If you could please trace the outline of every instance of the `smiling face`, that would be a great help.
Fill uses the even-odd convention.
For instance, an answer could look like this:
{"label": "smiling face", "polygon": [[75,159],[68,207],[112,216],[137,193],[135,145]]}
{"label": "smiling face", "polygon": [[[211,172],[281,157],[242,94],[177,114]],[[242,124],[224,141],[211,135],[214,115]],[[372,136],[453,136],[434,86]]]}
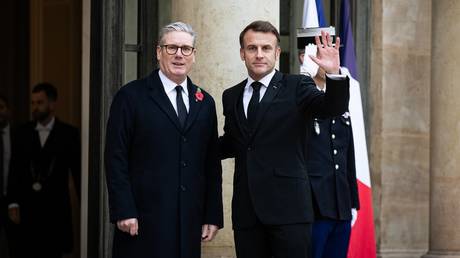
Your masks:
{"label": "smiling face", "polygon": [[[160,69],[168,78],[178,84],[182,83],[186,78],[192,67],[192,65],[195,61],[195,54],[196,50],[194,49],[191,55],[185,57],[182,53],[182,49],[177,49],[177,52],[174,54],[168,54],[165,47],[157,46],[157,59],[159,63]],[[186,46],[193,47],[193,36],[186,32],[175,31],[165,34],[161,41],[161,45],[174,45],[180,47]]]}
{"label": "smiling face", "polygon": [[257,32],[252,30],[248,30],[245,34],[243,38],[243,46],[240,50],[240,54],[241,58],[245,63],[250,77],[255,80],[260,80],[266,75],[270,73],[274,68],[277,60],[278,60],[281,50],[277,43],[277,38],[273,33]]}

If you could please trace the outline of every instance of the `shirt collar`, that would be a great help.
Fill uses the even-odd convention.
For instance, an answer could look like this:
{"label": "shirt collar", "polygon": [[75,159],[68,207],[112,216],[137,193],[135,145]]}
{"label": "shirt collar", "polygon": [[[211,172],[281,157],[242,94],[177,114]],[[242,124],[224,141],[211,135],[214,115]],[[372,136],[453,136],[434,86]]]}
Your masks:
{"label": "shirt collar", "polygon": [[[276,70],[274,68],[272,71],[261,79],[259,81],[266,89],[270,83],[270,82],[275,74]],[[249,75],[248,80],[248,82],[246,86],[247,87],[248,87],[256,80],[252,79]]]}
{"label": "shirt collar", "polygon": [[55,122],[55,117],[52,117],[51,121],[45,126],[38,122],[37,123],[35,129],[35,130],[40,131],[51,131],[53,129]]}
{"label": "shirt collar", "polygon": [[316,88],[320,91],[325,92],[326,90],[326,85],[321,89],[320,87],[316,85]]}
{"label": "shirt collar", "polygon": [[[178,84],[177,84],[171,80],[160,70],[159,71],[159,76],[165,90],[166,94],[168,94],[172,91],[174,90],[175,92],[175,88]],[[187,97],[188,97],[187,79],[186,79],[181,83],[178,85],[181,85]]]}

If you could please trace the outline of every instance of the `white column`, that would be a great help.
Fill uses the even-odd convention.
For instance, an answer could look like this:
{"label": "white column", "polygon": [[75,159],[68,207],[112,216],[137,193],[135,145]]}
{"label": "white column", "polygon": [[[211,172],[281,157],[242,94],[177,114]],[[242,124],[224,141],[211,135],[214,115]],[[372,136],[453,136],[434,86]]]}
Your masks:
{"label": "white column", "polygon": [[460,51],[458,27],[460,20],[460,1],[454,0],[437,0],[432,2],[432,18],[433,22],[432,45],[431,125],[431,171],[430,184],[431,188],[430,199],[430,238],[429,251],[425,258],[460,258],[460,186],[460,105],[458,100],[460,95],[460,84],[458,80],[458,74],[460,74]]}

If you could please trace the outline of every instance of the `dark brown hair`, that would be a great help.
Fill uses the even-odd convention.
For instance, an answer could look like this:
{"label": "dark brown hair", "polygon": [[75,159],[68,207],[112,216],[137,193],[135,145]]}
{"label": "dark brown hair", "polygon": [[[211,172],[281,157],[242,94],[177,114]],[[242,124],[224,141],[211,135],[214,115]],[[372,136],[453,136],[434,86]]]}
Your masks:
{"label": "dark brown hair", "polygon": [[37,93],[43,91],[47,97],[50,101],[57,101],[58,93],[57,94],[57,89],[50,83],[49,83],[43,82],[45,83],[40,83],[34,86],[32,93]]}
{"label": "dark brown hair", "polygon": [[280,41],[280,36],[278,30],[270,23],[271,22],[258,20],[253,22],[247,26],[245,28],[240,34],[239,38],[240,46],[242,49],[244,47],[244,43],[243,40],[245,35],[247,31],[251,30],[256,32],[271,33],[275,35],[277,39],[277,43],[279,47]]}

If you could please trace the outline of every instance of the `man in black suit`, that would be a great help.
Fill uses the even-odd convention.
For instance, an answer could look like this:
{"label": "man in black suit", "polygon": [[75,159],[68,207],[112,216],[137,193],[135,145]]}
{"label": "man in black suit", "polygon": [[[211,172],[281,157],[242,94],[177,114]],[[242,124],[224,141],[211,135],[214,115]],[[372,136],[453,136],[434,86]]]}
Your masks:
{"label": "man in black suit", "polygon": [[148,77],[131,82],[121,88],[115,96],[111,107],[107,130],[105,156],[106,175],[109,197],[110,221],[116,224],[113,246],[113,257],[146,258],[200,258],[201,241],[211,241],[223,224],[221,164],[218,155],[217,117],[213,98],[201,88],[195,85],[187,76],[195,59],[195,33],[190,25],[179,22],[166,25],[161,31],[156,51],[160,69],[152,72]]}
{"label": "man in black suit", "polygon": [[339,75],[339,43],[333,48],[331,38],[326,32],[321,35],[322,42],[316,37],[320,53],[317,58],[312,57],[328,74],[327,80],[328,92],[324,94],[317,90],[312,79],[301,75],[285,75],[273,69],[281,51],[279,45],[279,33],[273,25],[264,21],[255,21],[246,27],[240,34],[240,54],[247,67],[249,78],[223,93],[223,106],[225,118],[224,135],[221,139],[221,154],[223,158],[235,156],[234,191],[232,205],[232,216],[237,258],[301,258],[310,257],[310,238],[313,215],[310,187],[306,167],[305,158],[306,129],[310,112],[323,117],[341,114],[346,110],[348,102],[348,78]]}
{"label": "man in black suit", "polygon": [[7,215],[8,213],[8,204],[6,198],[7,182],[9,167],[9,163],[11,155],[11,129],[9,121],[10,117],[10,112],[7,98],[0,94],[0,257],[10,257],[12,253],[12,227],[13,226]]}
{"label": "man in black suit", "polygon": [[79,190],[80,168],[80,145],[78,129],[59,120],[55,115],[57,96],[57,89],[49,83],[40,83],[33,88],[31,96],[31,105],[34,121],[28,123],[18,129],[13,140],[9,179],[8,184],[9,216],[14,223],[21,225],[24,257],[35,257],[39,258],[46,257],[52,258],[62,257],[63,253],[71,252],[73,241],[71,209],[69,187],[69,176],[71,171],[74,182]]}

